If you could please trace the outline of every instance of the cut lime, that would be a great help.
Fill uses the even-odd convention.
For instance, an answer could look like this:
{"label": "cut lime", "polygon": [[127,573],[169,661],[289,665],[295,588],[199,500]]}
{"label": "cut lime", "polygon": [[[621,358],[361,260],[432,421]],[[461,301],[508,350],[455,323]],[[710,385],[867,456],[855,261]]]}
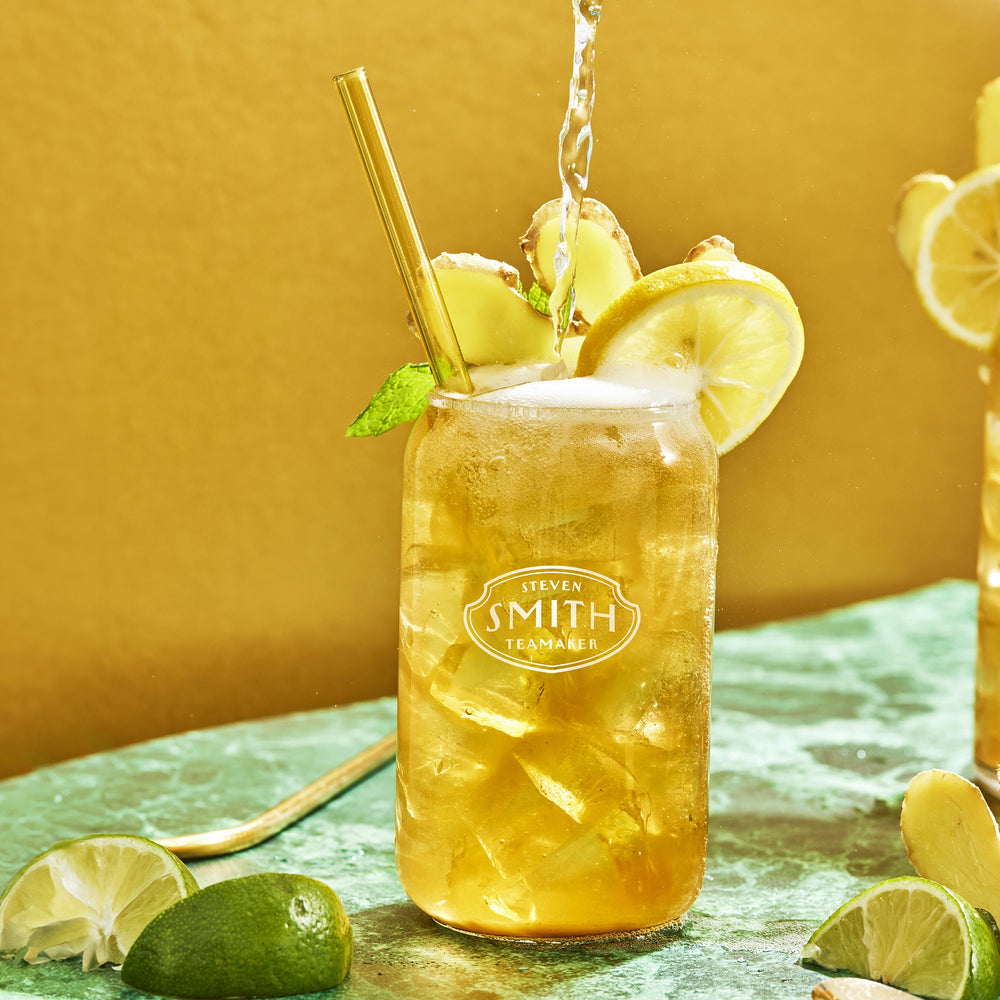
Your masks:
{"label": "cut lime", "polygon": [[597,317],[583,341],[575,374],[628,378],[624,369],[634,368],[649,375],[666,368],[690,371],[699,395],[701,414],[722,455],[754,431],[775,406],[799,368],[803,352],[803,327],[795,304],[785,286],[771,274],[741,261],[709,258],[688,261],[653,273],[633,283]]}
{"label": "cut lime", "polygon": [[857,895],[834,912],[814,933],[802,950],[802,959],[826,969],[843,971],[937,1000],[994,1000],[1000,990],[1000,955],[993,935],[983,918],[970,904],[935,882],[915,877],[903,877],[882,882]]}
{"label": "cut lime", "polygon": [[179,997],[273,997],[308,993],[333,987],[346,977],[353,956],[352,929],[339,898],[326,884],[299,874],[265,873],[215,883],[175,904],[155,918],[136,940],[121,970],[124,983],[145,991]]}
{"label": "cut lime", "polygon": [[0,954],[17,956],[32,964],[80,956],[85,971],[108,962],[121,964],[140,931],[161,911],[199,888],[192,874],[177,857],[158,844],[136,835],[101,834],[60,842],[25,865],[10,881],[0,898]]}

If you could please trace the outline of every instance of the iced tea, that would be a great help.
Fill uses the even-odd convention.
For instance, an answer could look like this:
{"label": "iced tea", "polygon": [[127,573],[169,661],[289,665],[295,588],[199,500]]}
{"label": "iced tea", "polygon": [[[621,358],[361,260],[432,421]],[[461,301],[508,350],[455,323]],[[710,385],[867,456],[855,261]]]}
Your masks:
{"label": "iced tea", "polygon": [[530,939],[624,936],[673,924],[688,910],[702,886],[706,842],[710,664],[717,543],[717,453],[692,399],[649,406],[648,394],[578,377],[461,398],[434,393],[408,444],[404,480],[397,790],[397,867],[406,892],[420,908],[442,923],[472,933]]}
{"label": "iced tea", "polygon": [[1000,374],[994,365],[991,375],[984,432],[984,466],[981,501],[981,519],[978,564],[979,595],[977,664],[976,669],[974,753],[978,780],[996,797],[1000,796],[998,773],[1000,766]]}

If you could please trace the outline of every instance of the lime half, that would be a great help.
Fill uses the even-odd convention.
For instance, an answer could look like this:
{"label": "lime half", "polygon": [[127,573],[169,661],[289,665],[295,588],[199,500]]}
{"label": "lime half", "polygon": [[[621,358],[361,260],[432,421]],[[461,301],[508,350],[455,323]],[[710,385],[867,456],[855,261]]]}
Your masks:
{"label": "lime half", "polygon": [[108,962],[121,964],[140,931],[161,911],[198,888],[193,875],[177,857],[153,841],[132,835],[101,834],[60,842],[32,860],[15,875],[0,897],[0,954],[19,957],[32,964],[80,956],[85,971]]}
{"label": "lime half", "polygon": [[334,987],[346,977],[353,957],[352,928],[338,896],[324,883],[299,874],[265,873],[215,883],[182,900],[155,918],[137,939],[122,968],[122,979],[128,986],[154,993],[178,997],[216,998],[227,997],[273,997],[309,993]]}
{"label": "lime half", "polygon": [[802,960],[828,969],[843,971],[937,1000],[994,1000],[1000,992],[1000,956],[994,936],[980,914],[961,898],[933,881],[914,877],[903,877],[882,882],[857,895],[834,912],[814,933],[802,950]]}

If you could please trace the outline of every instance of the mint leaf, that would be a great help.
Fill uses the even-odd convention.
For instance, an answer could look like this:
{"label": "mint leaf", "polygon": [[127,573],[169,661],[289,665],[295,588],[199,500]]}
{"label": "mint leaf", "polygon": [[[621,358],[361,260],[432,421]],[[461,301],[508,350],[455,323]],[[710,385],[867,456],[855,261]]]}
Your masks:
{"label": "mint leaf", "polygon": [[569,328],[574,306],[574,297],[571,289],[571,293],[567,298],[563,305],[562,313],[559,326],[560,331],[565,331]]}
{"label": "mint leaf", "polygon": [[[525,297],[530,305],[537,311],[546,316],[551,316],[550,296],[536,281]],[[571,317],[572,301],[572,295],[564,301],[560,325],[561,330],[568,329]]]}
{"label": "mint leaf", "polygon": [[537,311],[542,314],[547,316],[551,315],[549,307],[549,294],[536,282],[531,287],[529,291],[525,297],[530,305]]}
{"label": "mint leaf", "polygon": [[417,364],[410,363],[402,366],[388,377],[365,408],[347,429],[346,436],[374,436],[387,432],[399,424],[415,420],[426,409],[428,392],[433,388],[434,380],[427,363]]}

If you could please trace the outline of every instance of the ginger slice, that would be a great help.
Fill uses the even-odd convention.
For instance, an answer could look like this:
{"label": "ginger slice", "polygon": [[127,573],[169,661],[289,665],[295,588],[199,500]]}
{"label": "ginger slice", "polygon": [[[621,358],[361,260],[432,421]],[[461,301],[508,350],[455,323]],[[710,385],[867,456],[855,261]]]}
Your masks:
{"label": "ginger slice", "polygon": [[717,260],[734,261],[738,260],[733,243],[726,237],[719,235],[713,235],[702,241],[688,252],[683,261],[685,263],[697,260]]}
{"label": "ginger slice", "polygon": [[520,293],[519,272],[511,265],[472,253],[441,253],[431,262],[465,360],[472,366],[558,362],[553,326],[549,318],[535,310]]}
{"label": "ginger slice", "polygon": [[[582,202],[578,236],[578,257],[574,284],[576,314],[588,326],[608,304],[642,275],[628,237],[611,211],[603,203],[586,197]],[[553,257],[558,242],[561,217],[561,201],[557,199],[544,203],[534,214],[529,229],[519,241],[537,282],[547,293],[551,293],[555,283]]]}
{"label": "ginger slice", "polygon": [[901,832],[909,859],[918,875],[939,883],[959,895],[974,907],[987,910],[995,919],[1000,919],[1000,832],[993,814],[978,787],[959,775],[946,770],[932,769],[917,774],[908,785],[903,802],[901,817]]}
{"label": "ginger slice", "polygon": [[875,981],[856,978],[836,978],[825,980],[816,985],[812,992],[812,1000],[913,1000],[913,994],[895,988]]}

